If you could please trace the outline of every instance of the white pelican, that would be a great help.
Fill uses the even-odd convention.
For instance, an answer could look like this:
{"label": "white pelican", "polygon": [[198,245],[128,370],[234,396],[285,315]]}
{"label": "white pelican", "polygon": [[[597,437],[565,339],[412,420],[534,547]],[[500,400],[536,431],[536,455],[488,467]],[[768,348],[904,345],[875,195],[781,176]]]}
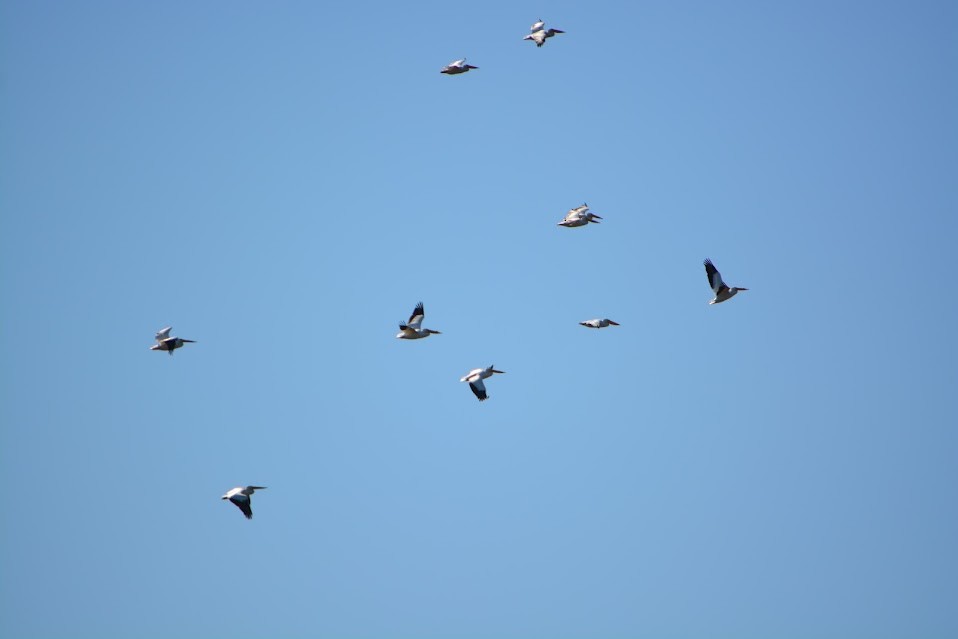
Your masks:
{"label": "white pelican", "polygon": [[524,36],[522,40],[531,40],[535,42],[537,47],[543,46],[547,38],[550,38],[557,34],[565,33],[564,31],[557,29],[550,28],[549,30],[544,29],[544,24],[541,20],[533,25],[532,32],[528,35]]}
{"label": "white pelican", "polygon": [[748,290],[747,288],[737,287],[728,287],[724,282],[719,272],[712,263],[710,259],[706,258],[704,264],[708,279],[711,287],[715,293],[715,297],[709,302],[710,305],[720,303],[725,301],[736,295],[738,292]]}
{"label": "white pelican", "polygon": [[180,348],[186,343],[194,343],[194,340],[183,339],[178,337],[170,337],[171,327],[165,327],[155,334],[155,339],[157,344],[150,347],[150,350],[161,351],[167,351],[172,356],[175,349]]}
{"label": "white pelican", "polygon": [[267,487],[253,486],[244,487],[235,487],[222,496],[222,500],[229,500],[241,510],[248,520],[254,515],[252,514],[250,497],[255,491],[264,489]]}
{"label": "white pelican", "polygon": [[603,219],[602,217],[590,212],[588,205],[584,203],[583,205],[569,210],[564,219],[556,225],[567,227],[578,227],[588,225],[590,222],[598,224],[597,220]]}
{"label": "white pelican", "polygon": [[399,326],[401,330],[396,336],[396,338],[403,339],[418,339],[427,337],[431,334],[442,334],[438,331],[421,328],[421,324],[424,318],[424,308],[421,301],[415,308],[410,317],[407,323],[400,323]]}
{"label": "white pelican", "polygon": [[610,326],[619,326],[619,323],[606,318],[607,319],[594,319],[582,322],[579,322],[579,324],[590,328],[594,328],[598,329]]}
{"label": "white pelican", "polygon": [[459,380],[462,382],[468,382],[472,391],[481,402],[488,398],[484,384],[482,380],[490,377],[495,373],[501,374],[505,372],[494,369],[494,364],[486,368],[478,368],[472,370]]}
{"label": "white pelican", "polygon": [[466,64],[466,60],[464,57],[463,59],[457,60],[444,67],[440,72],[444,74],[453,75],[465,73],[472,69],[477,69],[478,67],[472,65]]}

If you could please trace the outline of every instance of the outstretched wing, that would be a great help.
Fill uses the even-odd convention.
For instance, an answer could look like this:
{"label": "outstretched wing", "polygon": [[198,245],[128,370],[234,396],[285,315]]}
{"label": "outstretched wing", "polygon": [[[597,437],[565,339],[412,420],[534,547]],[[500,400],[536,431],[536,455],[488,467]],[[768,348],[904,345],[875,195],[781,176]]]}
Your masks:
{"label": "outstretched wing", "polygon": [[241,510],[247,519],[251,519],[253,515],[252,514],[250,500],[244,496],[237,495],[229,498],[229,500]]}
{"label": "outstretched wing", "polygon": [[729,289],[722,279],[721,275],[710,260],[707,257],[704,261],[705,268],[710,285],[716,295],[717,295]]}
{"label": "outstretched wing", "polygon": [[488,398],[484,384],[481,379],[477,379],[477,380],[469,382],[469,386],[472,391],[479,400],[479,401],[483,401]]}
{"label": "outstretched wing", "polygon": [[421,302],[417,304],[408,321],[408,326],[416,330],[421,329],[421,324],[424,318],[424,310],[423,303]]}
{"label": "outstretched wing", "polygon": [[172,327],[169,326],[162,329],[156,333],[155,338],[156,342],[162,342],[168,339],[170,335],[171,329]]}

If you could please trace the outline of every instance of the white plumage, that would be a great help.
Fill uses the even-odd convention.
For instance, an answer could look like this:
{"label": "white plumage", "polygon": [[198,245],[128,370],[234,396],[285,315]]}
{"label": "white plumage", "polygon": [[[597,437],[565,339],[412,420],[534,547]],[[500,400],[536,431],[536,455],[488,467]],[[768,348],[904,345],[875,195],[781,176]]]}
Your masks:
{"label": "white plumage", "polygon": [[554,35],[564,33],[562,30],[551,28],[547,30],[545,28],[545,23],[540,19],[531,26],[530,33],[522,38],[525,40],[530,40],[536,43],[537,48],[543,46],[546,40],[547,39],[553,37]]}
{"label": "white plumage", "polygon": [[737,287],[728,287],[724,282],[720,273],[713,264],[710,259],[706,258],[704,264],[709,283],[716,296],[709,302],[710,305],[720,303],[728,300],[739,292],[748,290],[747,288]]}
{"label": "white plumage", "polygon": [[557,224],[564,227],[579,227],[588,225],[590,222],[598,224],[602,217],[589,211],[588,205],[584,203],[583,205],[570,209],[567,213],[562,221]]}
{"label": "white plumage", "polygon": [[161,351],[167,351],[172,356],[175,349],[180,348],[186,343],[194,343],[194,340],[185,339],[170,336],[171,327],[165,327],[156,333],[155,338],[157,343],[149,348],[150,350]]}
{"label": "white plumage", "polygon": [[497,370],[492,365],[486,368],[478,368],[472,370],[460,379],[460,382],[468,382],[471,390],[481,402],[488,398],[484,384],[482,380],[490,377],[496,373],[501,374],[505,372]]}
{"label": "white plumage", "polygon": [[399,323],[400,331],[395,337],[401,339],[419,339],[427,337],[431,334],[440,334],[440,332],[434,330],[420,328],[424,317],[424,307],[421,301],[414,309],[407,323]]}
{"label": "white plumage", "polygon": [[472,69],[477,69],[478,67],[472,65],[466,64],[466,58],[456,60],[444,67],[441,71],[442,74],[453,75],[465,73]]}
{"label": "white plumage", "polygon": [[591,328],[597,328],[595,329],[604,328],[610,326],[619,326],[618,323],[609,319],[605,318],[606,319],[594,319],[586,321],[580,322],[581,325]]}
{"label": "white plumage", "polygon": [[252,518],[251,502],[250,497],[256,490],[262,490],[267,487],[255,486],[248,486],[244,487],[236,487],[228,491],[221,499],[228,500],[238,507],[248,519]]}

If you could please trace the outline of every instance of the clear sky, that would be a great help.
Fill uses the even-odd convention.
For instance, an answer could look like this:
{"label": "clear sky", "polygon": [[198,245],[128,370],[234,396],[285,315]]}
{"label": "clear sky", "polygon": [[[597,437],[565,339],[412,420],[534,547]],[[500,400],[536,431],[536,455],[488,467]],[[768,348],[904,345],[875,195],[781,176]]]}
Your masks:
{"label": "clear sky", "polygon": [[[375,2],[10,2],[0,4],[0,241],[2,313],[0,636],[12,638],[325,637],[341,639],[958,637],[958,428],[954,267],[958,234],[958,6],[953,2],[567,2],[397,3]],[[394,339],[397,325],[421,299],[435,336],[414,343]],[[745,294],[715,307],[701,264],[706,256]],[[458,378],[489,363],[507,372],[488,381],[489,401],[480,404]],[[269,487],[254,496],[252,522],[219,496],[246,483]],[[605,219],[578,230],[556,227],[566,210],[583,202]],[[198,341],[169,356],[148,350],[156,329]],[[521,38],[539,17],[567,32],[538,49]],[[452,78],[438,73],[444,64],[463,56],[480,69]],[[576,322],[611,317],[622,326],[590,331]]]}

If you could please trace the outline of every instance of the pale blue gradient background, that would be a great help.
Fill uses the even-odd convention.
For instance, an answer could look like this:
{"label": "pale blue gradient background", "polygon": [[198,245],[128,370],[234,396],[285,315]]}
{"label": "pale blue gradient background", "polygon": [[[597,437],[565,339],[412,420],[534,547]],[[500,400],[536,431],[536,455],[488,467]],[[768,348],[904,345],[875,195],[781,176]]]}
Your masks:
{"label": "pale blue gradient background", "polygon": [[[958,429],[954,263],[958,246],[958,5],[952,2],[367,3],[266,2],[10,2],[0,4],[0,177],[2,312],[0,636],[13,638],[318,637],[347,638],[958,637]],[[701,261],[707,256],[746,294],[713,308]],[[419,299],[439,336],[408,344],[392,337]],[[479,404],[458,377],[490,363],[508,372],[489,382],[490,401]],[[554,226],[568,208],[584,201],[606,219],[601,225],[569,230]],[[251,523],[219,495],[248,482],[270,487],[254,497]],[[520,39],[538,16],[568,32],[539,49]],[[157,328],[199,341],[169,356],[148,351]],[[438,69],[463,55],[480,70],[447,78]],[[623,326],[591,332],[576,322],[606,315]]]}

